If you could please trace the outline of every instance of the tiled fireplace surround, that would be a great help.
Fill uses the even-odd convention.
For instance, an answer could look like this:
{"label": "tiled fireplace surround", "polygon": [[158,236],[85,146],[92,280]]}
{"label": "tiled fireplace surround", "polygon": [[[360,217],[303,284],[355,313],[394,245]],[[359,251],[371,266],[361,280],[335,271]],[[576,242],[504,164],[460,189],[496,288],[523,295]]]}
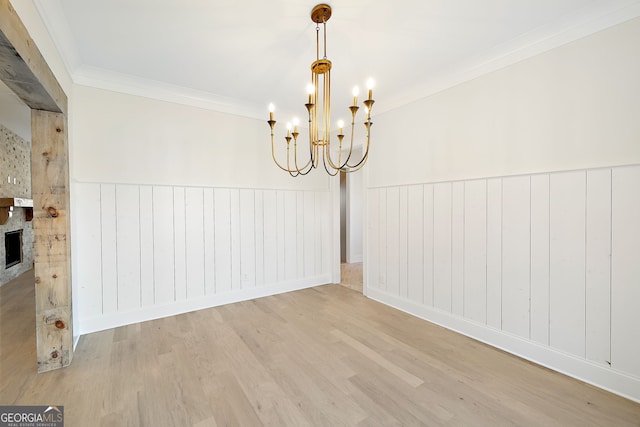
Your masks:
{"label": "tiled fireplace surround", "polygon": [[[0,286],[8,282],[33,267],[33,234],[32,223],[26,220],[26,210],[20,207],[14,207],[11,216],[5,224],[0,224]],[[0,124],[0,198],[31,198],[31,149],[30,142],[23,139],[4,126]],[[6,269],[5,233],[22,229],[22,262]]]}

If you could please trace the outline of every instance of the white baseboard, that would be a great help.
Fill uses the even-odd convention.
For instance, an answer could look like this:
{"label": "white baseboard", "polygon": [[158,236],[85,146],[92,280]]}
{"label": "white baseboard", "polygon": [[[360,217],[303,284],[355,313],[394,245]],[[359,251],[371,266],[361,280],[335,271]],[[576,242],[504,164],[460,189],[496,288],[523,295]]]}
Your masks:
{"label": "white baseboard", "polygon": [[625,373],[560,351],[484,325],[464,319],[458,316],[410,301],[374,288],[366,288],[365,295],[372,299],[464,335],[574,378],[578,379],[636,402],[640,402],[640,378]]}
{"label": "white baseboard", "polygon": [[305,279],[301,281],[289,281],[258,287],[250,288],[189,300],[181,301],[165,305],[148,307],[135,311],[114,313],[86,319],[80,319],[80,335],[101,331],[127,325],[185,313],[232,303],[288,292],[331,283],[331,276],[327,274]]}

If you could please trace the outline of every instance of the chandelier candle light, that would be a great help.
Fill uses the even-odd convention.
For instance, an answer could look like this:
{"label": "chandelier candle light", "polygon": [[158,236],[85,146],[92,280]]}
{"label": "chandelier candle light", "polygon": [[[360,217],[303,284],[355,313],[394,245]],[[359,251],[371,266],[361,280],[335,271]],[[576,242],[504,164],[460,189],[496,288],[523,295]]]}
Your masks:
{"label": "chandelier candle light", "polygon": [[[351,133],[348,151],[343,155],[344,124],[343,120],[337,121],[338,128],[337,163],[332,160],[331,153],[332,149],[331,140],[330,72],[332,64],[326,55],[326,24],[331,16],[332,11],[330,6],[326,4],[319,4],[312,9],[311,18],[316,24],[316,59],[311,65],[312,81],[307,88],[308,98],[305,106],[308,112],[309,130],[309,157],[304,165],[298,162],[298,149],[297,145],[299,120],[295,117],[291,123],[287,123],[286,148],[286,165],[282,165],[277,159],[275,154],[274,131],[275,125],[274,112],[275,108],[273,104],[269,104],[269,118],[268,122],[271,132],[272,157],[278,167],[287,172],[292,176],[306,175],[313,169],[319,166],[321,156],[323,166],[329,175],[334,176],[341,172],[354,172],[358,170],[365,164],[368,157],[370,138],[370,131],[372,123],[370,116],[374,101],[372,97],[373,80],[369,79],[367,83],[367,99],[363,101],[366,117],[364,122],[365,132],[364,151],[360,160],[356,162],[351,160],[353,150],[356,116],[359,109],[357,104],[359,92],[358,86],[353,88],[353,104],[348,107],[351,113]],[[323,35],[323,58],[320,57],[320,27],[321,23]]]}

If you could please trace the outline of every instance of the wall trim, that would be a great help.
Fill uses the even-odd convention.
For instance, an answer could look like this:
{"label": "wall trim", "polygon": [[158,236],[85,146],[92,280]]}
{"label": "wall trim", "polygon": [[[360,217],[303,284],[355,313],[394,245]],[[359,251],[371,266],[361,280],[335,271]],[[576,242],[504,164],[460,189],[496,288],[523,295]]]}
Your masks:
{"label": "wall trim", "polygon": [[[500,45],[453,69],[444,70],[441,74],[433,76],[417,87],[410,87],[387,100],[384,106],[379,106],[374,116],[387,112],[489,73],[519,62],[640,16],[640,1],[634,0],[621,6],[613,7],[605,5],[587,9],[573,17],[568,17],[560,22],[551,23]],[[218,111],[262,120],[264,113],[264,106],[245,103],[238,100],[198,90],[172,85],[82,64],[80,56],[66,25],[64,15],[58,11],[53,2],[41,0],[35,0],[34,4],[46,28],[60,53],[66,68],[74,83],[109,90]]]}
{"label": "wall trim", "polygon": [[88,319],[83,319],[80,325],[80,335],[101,331],[118,327],[167,317],[238,302],[290,292],[331,283],[330,273],[299,280],[283,282],[219,294],[206,296],[198,299],[178,301],[163,305],[144,308],[136,311],[107,314]]}
{"label": "wall trim", "polygon": [[634,401],[640,403],[640,379],[601,365],[562,352],[551,348],[492,328],[439,310],[410,301],[377,289],[365,287],[365,295],[372,299],[422,319],[446,328],[502,350],[540,365]]}
{"label": "wall trim", "polygon": [[416,186],[438,184],[451,184],[461,182],[483,181],[484,180],[501,179],[523,177],[531,177],[543,175],[554,175],[575,172],[586,172],[600,170],[609,170],[615,168],[627,168],[640,166],[640,163],[627,163],[629,164],[596,166],[577,168],[572,168],[564,170],[538,171],[532,172],[526,172],[503,175],[493,175],[444,180],[439,180],[398,183],[385,185],[366,186],[365,190],[371,190],[395,188]]}
{"label": "wall trim", "polygon": [[640,2],[636,0],[615,8],[604,6],[594,8],[560,23],[552,23],[524,34],[519,37],[498,45],[492,50],[480,52],[480,56],[457,67],[445,70],[440,74],[427,79],[417,87],[410,87],[387,100],[383,108],[377,106],[377,115],[388,112],[490,73],[520,62],[604,30],[623,23],[640,16]]}

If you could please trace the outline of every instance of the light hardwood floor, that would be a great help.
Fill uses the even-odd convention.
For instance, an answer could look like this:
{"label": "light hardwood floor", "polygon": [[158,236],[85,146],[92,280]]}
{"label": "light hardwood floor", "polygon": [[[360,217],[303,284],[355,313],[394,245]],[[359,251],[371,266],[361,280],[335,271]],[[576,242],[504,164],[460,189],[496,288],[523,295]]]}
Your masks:
{"label": "light hardwood floor", "polygon": [[341,263],[341,285],[349,288],[361,293],[363,292],[363,263]]}
{"label": "light hardwood floor", "polygon": [[306,426],[348,426],[441,425],[464,426],[640,426],[640,405],[535,365],[370,300],[344,286],[330,285],[224,306],[82,336],[72,364],[67,369],[36,375],[32,272],[0,288],[0,404],[65,405],[66,426]]}

